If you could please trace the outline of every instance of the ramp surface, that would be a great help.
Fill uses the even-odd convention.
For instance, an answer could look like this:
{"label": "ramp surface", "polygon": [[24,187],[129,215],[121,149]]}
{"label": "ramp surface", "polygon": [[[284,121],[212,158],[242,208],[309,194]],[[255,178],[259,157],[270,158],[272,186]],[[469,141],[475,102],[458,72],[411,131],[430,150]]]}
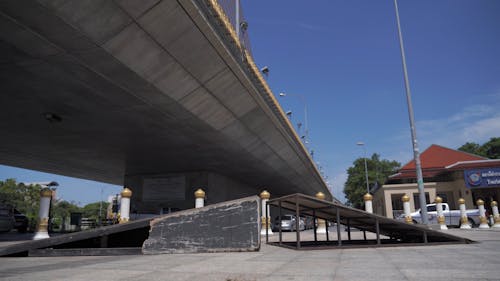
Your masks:
{"label": "ramp surface", "polygon": [[[318,199],[316,198],[298,193],[270,200],[268,204],[279,208],[281,214],[281,209],[292,211],[298,216],[310,216],[335,222],[339,225],[345,225],[348,229],[353,227],[363,231],[369,231],[377,234],[376,245],[388,244],[415,243],[444,243],[448,242],[457,243],[471,243],[474,241],[460,237],[434,230],[424,225],[408,224],[403,222],[349,207],[342,204]],[[342,235],[339,227],[337,227],[337,237],[340,237],[337,242],[338,247],[342,245]],[[297,233],[296,249],[301,247],[300,232]],[[390,238],[385,241],[381,241],[380,234]],[[343,244],[353,244],[352,241]],[[303,245],[312,245],[309,242]]]}

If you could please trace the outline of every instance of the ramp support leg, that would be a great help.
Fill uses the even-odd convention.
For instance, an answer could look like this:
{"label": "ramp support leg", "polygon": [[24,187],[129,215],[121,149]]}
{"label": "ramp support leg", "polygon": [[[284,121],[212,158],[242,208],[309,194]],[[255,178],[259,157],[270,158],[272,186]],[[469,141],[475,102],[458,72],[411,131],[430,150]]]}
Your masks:
{"label": "ramp support leg", "polygon": [[314,209],[313,210],[313,221],[314,237],[314,241],[317,242],[317,233],[316,218],[316,213]]}
{"label": "ramp support leg", "polygon": [[340,229],[340,214],[338,206],[336,209],[336,213],[337,229],[337,234],[338,246],[342,246],[342,241]]}
{"label": "ramp support leg", "polygon": [[347,219],[347,228],[348,236],[348,240],[351,241],[351,234],[350,223],[350,219]]}
{"label": "ramp support leg", "polygon": [[300,249],[301,245],[300,244],[300,214],[299,210],[298,195],[296,198],[296,216],[295,220],[296,226],[296,245],[297,249]]}
{"label": "ramp support leg", "polygon": [[380,237],[380,232],[379,221],[377,217],[376,220],[376,235],[377,245],[380,245],[381,244]]}

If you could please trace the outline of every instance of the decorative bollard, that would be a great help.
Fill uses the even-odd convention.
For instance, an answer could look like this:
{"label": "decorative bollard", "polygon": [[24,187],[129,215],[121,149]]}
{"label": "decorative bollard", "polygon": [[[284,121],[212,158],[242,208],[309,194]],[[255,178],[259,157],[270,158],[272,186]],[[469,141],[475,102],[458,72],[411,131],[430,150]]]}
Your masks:
{"label": "decorative bollard", "polygon": [[365,211],[369,213],[373,213],[373,209],[372,204],[373,196],[371,194],[367,193],[363,196],[363,197],[365,204]]}
{"label": "decorative bollard", "polygon": [[[261,208],[262,212],[261,219],[261,235],[266,235],[266,229],[267,227],[267,232],[268,236],[273,234],[271,227],[271,223],[270,210],[269,206],[267,206],[267,202],[270,198],[270,193],[265,190],[260,193],[261,203]],[[267,211],[267,217],[266,214],[266,209]]]}
{"label": "decorative bollard", "polygon": [[199,188],[194,192],[195,200],[195,208],[200,208],[204,207],[205,193],[201,188]]}
{"label": "decorative bollard", "polygon": [[492,201],[491,204],[493,214],[494,222],[493,228],[500,228],[500,217],[498,207],[498,205],[496,201]]}
{"label": "decorative bollard", "polygon": [[437,216],[437,220],[441,230],[448,230],[447,225],[446,227],[446,222],[445,218],[443,214],[443,209],[442,198],[438,196],[435,199],[436,204]]}
{"label": "decorative bollard", "polygon": [[33,239],[36,240],[42,239],[49,238],[48,229],[49,217],[49,213],[50,203],[52,195],[52,191],[48,188],[45,188],[41,190],[40,196],[39,221],[38,225],[37,230]]}
{"label": "decorative bollard", "polygon": [[120,208],[120,212],[119,223],[125,223],[129,221],[130,217],[130,199],[132,195],[132,191],[129,188],[125,187],[122,191],[120,195],[121,195]]}
{"label": "decorative bollard", "polygon": [[402,196],[403,206],[405,218],[405,222],[409,224],[412,224],[413,222],[412,218],[410,214],[410,197],[406,194]]}
{"label": "decorative bollard", "polygon": [[[319,234],[326,234],[326,221],[323,219],[317,219],[317,224],[316,233]],[[325,199],[325,194],[321,192],[319,192],[314,196],[318,199],[323,200]]]}
{"label": "decorative bollard", "polygon": [[458,201],[459,205],[461,218],[460,229],[471,229],[472,226],[471,225],[469,222],[466,212],[465,199],[461,198]]}
{"label": "decorative bollard", "polygon": [[480,223],[479,228],[482,229],[489,229],[489,227],[485,213],[484,202],[483,200],[479,199],[475,202],[478,206],[480,218]]}

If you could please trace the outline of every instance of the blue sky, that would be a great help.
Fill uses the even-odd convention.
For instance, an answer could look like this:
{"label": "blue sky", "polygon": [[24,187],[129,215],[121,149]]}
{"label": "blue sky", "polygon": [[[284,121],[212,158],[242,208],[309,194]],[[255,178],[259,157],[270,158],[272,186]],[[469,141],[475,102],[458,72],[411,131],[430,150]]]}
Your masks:
{"label": "blue sky", "polygon": [[[277,97],[285,111],[292,110],[293,123],[303,122],[303,104],[293,94],[304,96],[308,108],[310,148],[314,150],[314,155],[332,184],[335,196],[340,198],[346,177],[346,170],[355,159],[363,155],[363,150],[355,144],[360,140],[366,143],[367,154],[378,153],[384,158],[404,163],[412,159],[410,132],[393,4],[393,0],[317,0],[313,1],[281,0],[241,0],[247,21],[253,56],[259,67],[268,66],[270,70],[268,81],[275,95],[282,91],[293,95],[283,98]],[[455,149],[467,141],[482,143],[495,136],[500,137],[500,0],[399,0],[399,5],[419,143],[421,151],[434,143]],[[20,181],[36,181],[55,180],[60,182],[59,193],[64,199],[84,203],[98,201],[103,187],[105,195],[118,192],[120,187],[0,166],[0,179],[16,178]]]}

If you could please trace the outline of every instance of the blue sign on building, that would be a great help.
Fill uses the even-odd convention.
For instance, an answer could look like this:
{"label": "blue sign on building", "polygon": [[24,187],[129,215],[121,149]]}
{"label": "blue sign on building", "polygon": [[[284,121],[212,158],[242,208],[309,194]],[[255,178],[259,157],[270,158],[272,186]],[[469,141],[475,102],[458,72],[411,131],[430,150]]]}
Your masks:
{"label": "blue sign on building", "polygon": [[489,168],[485,169],[465,170],[464,173],[464,178],[466,185],[468,188],[491,187],[500,187],[500,168]]}

